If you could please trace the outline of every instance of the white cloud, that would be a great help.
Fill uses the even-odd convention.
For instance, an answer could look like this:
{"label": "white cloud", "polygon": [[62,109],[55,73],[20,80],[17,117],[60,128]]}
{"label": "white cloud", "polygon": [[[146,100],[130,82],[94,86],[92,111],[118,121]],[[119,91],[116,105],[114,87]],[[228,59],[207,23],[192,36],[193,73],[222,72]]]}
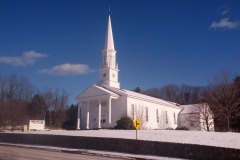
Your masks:
{"label": "white cloud", "polygon": [[216,21],[212,22],[210,26],[210,28],[215,28],[213,29],[219,28],[230,29],[234,29],[240,26],[240,21],[230,21],[230,20],[229,16],[228,18],[223,18],[218,21],[218,22]]}
{"label": "white cloud", "polygon": [[225,6],[224,5],[223,10],[221,14],[223,16],[227,14],[230,10],[230,7]]}
{"label": "white cloud", "polygon": [[25,52],[19,57],[5,57],[7,56],[0,57],[0,63],[4,63],[9,64],[15,66],[25,66],[33,64],[37,61],[42,58],[47,57],[47,55],[45,54],[38,53],[34,51],[27,51],[29,52]]}
{"label": "white cloud", "polygon": [[92,72],[88,65],[80,64],[70,64],[66,63],[66,64],[57,65],[49,69],[44,69],[39,71],[40,73],[52,75],[58,75],[62,76],[71,75],[78,75],[85,74],[91,72]]}

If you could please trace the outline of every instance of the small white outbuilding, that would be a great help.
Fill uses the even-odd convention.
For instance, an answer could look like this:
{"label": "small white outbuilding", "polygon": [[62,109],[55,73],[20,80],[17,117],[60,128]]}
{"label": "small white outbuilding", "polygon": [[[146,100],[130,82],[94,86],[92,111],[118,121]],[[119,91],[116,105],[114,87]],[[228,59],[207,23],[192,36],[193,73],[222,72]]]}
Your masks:
{"label": "small white outbuilding", "polygon": [[182,108],[183,106],[183,110],[180,112],[178,122],[178,127],[181,128],[188,128],[189,130],[204,131],[214,131],[214,117],[212,111],[211,111],[209,106],[205,103],[201,103],[199,104],[181,105]]}

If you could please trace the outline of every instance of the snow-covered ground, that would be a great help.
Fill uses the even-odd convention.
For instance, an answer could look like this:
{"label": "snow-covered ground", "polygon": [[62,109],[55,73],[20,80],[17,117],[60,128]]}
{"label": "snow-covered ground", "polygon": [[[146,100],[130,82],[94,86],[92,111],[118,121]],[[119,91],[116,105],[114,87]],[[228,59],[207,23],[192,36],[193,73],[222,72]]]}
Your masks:
{"label": "snow-covered ground", "polygon": [[[184,143],[193,144],[207,145],[212,146],[218,146],[228,148],[235,148],[240,149],[240,133],[224,132],[216,132],[194,131],[190,131],[168,130],[139,130],[138,133],[138,139],[141,140],[155,141],[168,142]],[[27,133],[36,134],[41,134],[64,135],[79,136],[94,137],[118,138],[129,139],[135,139],[136,137],[136,131],[134,130],[75,130],[71,131],[59,130],[52,130],[50,131],[37,131],[25,132],[21,132],[19,133],[29,134]]]}

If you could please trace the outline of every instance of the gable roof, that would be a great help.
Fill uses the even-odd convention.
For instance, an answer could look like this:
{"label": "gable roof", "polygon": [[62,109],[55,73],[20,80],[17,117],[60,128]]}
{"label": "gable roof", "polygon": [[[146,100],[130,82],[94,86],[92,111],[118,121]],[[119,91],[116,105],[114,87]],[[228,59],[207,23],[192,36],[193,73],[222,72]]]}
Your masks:
{"label": "gable roof", "polygon": [[77,95],[76,100],[80,99],[91,98],[101,97],[106,96],[110,96],[118,98],[120,96],[125,96],[149,102],[159,104],[170,107],[179,109],[183,109],[183,107],[176,103],[167,101],[157,98],[138,93],[128,90],[124,89],[120,89],[112,87],[102,84],[101,86],[95,85],[93,85],[89,87],[85,90],[78,96]]}
{"label": "gable roof", "polygon": [[76,100],[79,99],[90,98],[99,97],[106,96],[119,97],[119,95],[104,88],[100,86],[94,85],[93,85],[89,87],[85,90],[78,96],[77,95]]}
{"label": "gable roof", "polygon": [[196,104],[182,105],[180,106],[184,109],[179,113],[182,114],[186,114],[199,113],[202,107],[204,107],[202,103],[198,104]]}
{"label": "gable roof", "polygon": [[126,96],[137,99],[147,101],[153,103],[161,104],[162,105],[175,108],[182,109],[179,104],[172,102],[167,101],[157,98],[156,98],[149,96],[139,93],[134,92],[129,90],[123,89],[119,89],[111,87],[104,85],[102,85],[102,87],[108,89],[106,90],[110,90],[110,91],[115,93],[121,96]]}

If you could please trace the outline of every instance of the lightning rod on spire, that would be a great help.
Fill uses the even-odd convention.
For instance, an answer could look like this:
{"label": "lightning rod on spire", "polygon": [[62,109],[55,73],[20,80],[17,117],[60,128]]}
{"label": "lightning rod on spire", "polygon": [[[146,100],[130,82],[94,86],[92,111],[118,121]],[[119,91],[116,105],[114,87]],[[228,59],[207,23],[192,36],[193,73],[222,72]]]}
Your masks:
{"label": "lightning rod on spire", "polygon": [[111,10],[109,5],[109,9],[108,14],[111,15]]}

